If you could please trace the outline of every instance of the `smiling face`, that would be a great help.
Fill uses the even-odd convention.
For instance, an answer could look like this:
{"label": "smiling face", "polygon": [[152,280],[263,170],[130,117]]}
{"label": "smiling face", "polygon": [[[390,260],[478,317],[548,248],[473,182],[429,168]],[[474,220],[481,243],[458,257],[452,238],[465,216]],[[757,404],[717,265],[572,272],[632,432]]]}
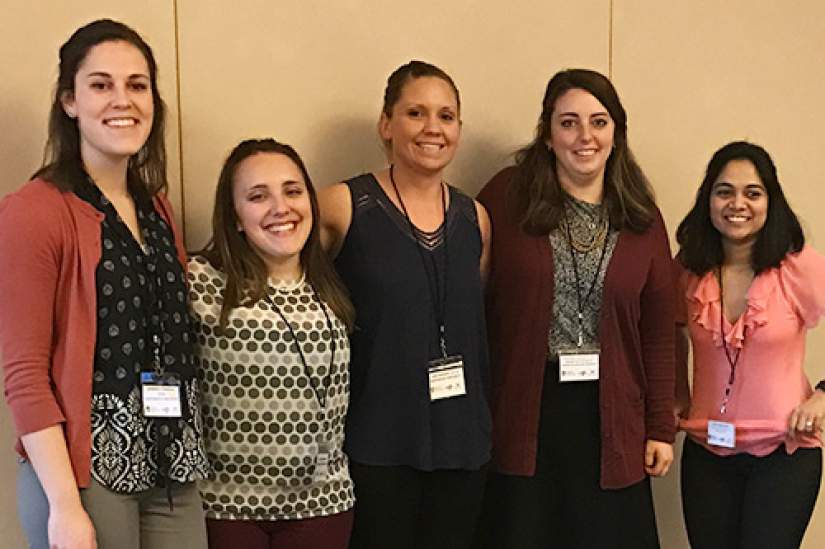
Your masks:
{"label": "smiling face", "polygon": [[382,113],[379,125],[379,132],[383,140],[389,143],[392,162],[420,173],[429,174],[443,170],[453,158],[459,141],[460,133],[459,107],[455,93],[451,85],[439,77],[426,77],[412,78],[405,83],[399,100],[392,106],[392,117]]}
{"label": "smiling face", "polygon": [[554,104],[550,125],[550,136],[547,140],[547,145],[555,153],[557,175],[562,186],[569,192],[572,187],[591,184],[595,181],[602,183],[608,158],[613,147],[615,124],[604,105],[590,93],[580,88],[573,88],[561,95]]}
{"label": "smiling face", "polygon": [[724,242],[739,244],[752,244],[766,223],[768,208],[768,193],[753,163],[743,159],[728,162],[713,184],[710,196],[710,216],[712,224],[720,233]]}
{"label": "smiling face", "polygon": [[287,156],[277,153],[258,153],[243,160],[237,167],[233,180],[233,202],[238,221],[238,230],[242,231],[251,247],[266,264],[271,277],[282,280],[296,280],[301,274],[300,254],[309,236],[313,221],[310,198],[306,183],[299,167]]}
{"label": "smiling face", "polygon": [[86,166],[124,163],[143,147],[151,131],[154,109],[148,64],[142,53],[133,45],[124,41],[111,41],[101,43],[91,48],[75,75],[74,90],[66,93],[62,100],[63,108],[69,117],[76,119],[79,128],[81,157]]}

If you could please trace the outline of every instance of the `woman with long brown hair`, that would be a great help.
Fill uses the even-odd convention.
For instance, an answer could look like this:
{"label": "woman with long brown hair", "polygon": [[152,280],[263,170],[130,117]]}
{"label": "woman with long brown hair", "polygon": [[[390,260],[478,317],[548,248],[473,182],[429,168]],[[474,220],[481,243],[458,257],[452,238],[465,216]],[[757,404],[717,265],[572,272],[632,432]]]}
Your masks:
{"label": "woman with long brown hair", "polygon": [[195,482],[210,473],[202,442],[199,394],[192,353],[184,271],[185,254],[165,192],[167,186],[164,141],[165,108],[158,91],[156,63],[150,47],[132,28],[113,20],[97,20],[77,30],[61,48],[59,73],[50,116],[47,162],[24,187],[0,201],[0,293],[5,301],[0,309],[0,342],[7,398],[18,433],[22,460],[18,476],[19,513],[31,548],[75,549],[104,548],[165,549],[204,548],[206,540],[200,497]]}
{"label": "woman with long brown hair", "polygon": [[488,488],[485,522],[489,547],[642,548],[659,546],[648,477],[663,475],[671,464],[675,428],[673,414],[673,296],[667,234],[649,185],[628,147],[626,114],[612,85],[603,75],[590,70],[572,69],[559,72],[548,83],[534,141],[516,155],[516,165],[502,171],[487,184],[477,198],[489,210],[493,228],[491,271],[487,294],[488,332],[491,351],[493,431],[493,471]]}
{"label": "woman with long brown hair", "polygon": [[347,333],[353,322],[353,308],[321,245],[316,194],[305,165],[294,148],[271,139],[243,140],[229,155],[218,179],[213,216],[213,239],[202,255],[195,256],[189,262],[190,293],[197,337],[196,352],[203,387],[207,450],[217,475],[201,484],[206,509],[210,548],[268,549],[272,547],[346,549],[352,523],[353,489],[343,448],[344,424],[349,398],[349,347]]}

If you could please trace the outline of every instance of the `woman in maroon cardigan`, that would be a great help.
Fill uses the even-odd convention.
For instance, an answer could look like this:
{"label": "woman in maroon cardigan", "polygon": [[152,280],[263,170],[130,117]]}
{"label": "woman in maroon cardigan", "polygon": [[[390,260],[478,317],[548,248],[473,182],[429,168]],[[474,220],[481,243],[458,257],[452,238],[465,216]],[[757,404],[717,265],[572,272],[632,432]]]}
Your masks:
{"label": "woman in maroon cardigan", "polygon": [[489,211],[493,227],[492,259],[488,291],[488,322],[491,351],[494,472],[488,486],[486,541],[490,547],[638,548],[659,546],[648,476],[663,476],[671,464],[674,435],[673,299],[668,238],[649,185],[627,145],[626,114],[611,83],[599,73],[575,69],[557,73],[548,84],[535,140],[517,154],[516,165],[497,174],[483,189],[478,199]]}

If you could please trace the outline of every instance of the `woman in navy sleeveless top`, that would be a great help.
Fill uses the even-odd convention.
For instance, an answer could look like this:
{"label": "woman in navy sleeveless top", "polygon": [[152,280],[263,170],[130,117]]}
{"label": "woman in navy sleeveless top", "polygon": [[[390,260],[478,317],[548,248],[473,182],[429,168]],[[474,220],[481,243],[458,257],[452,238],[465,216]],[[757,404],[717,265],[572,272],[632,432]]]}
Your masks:
{"label": "woman in navy sleeveless top", "polygon": [[469,548],[483,495],[485,466],[490,458],[490,416],[486,399],[488,362],[483,304],[483,288],[490,233],[487,211],[467,195],[443,182],[443,170],[453,157],[460,137],[459,95],[449,75],[427,63],[413,61],[397,69],[389,78],[378,128],[392,165],[386,170],[364,174],[321,192],[323,235],[356,308],[356,325],[352,338],[350,406],[345,439],[356,493],[356,515],[351,548]]}

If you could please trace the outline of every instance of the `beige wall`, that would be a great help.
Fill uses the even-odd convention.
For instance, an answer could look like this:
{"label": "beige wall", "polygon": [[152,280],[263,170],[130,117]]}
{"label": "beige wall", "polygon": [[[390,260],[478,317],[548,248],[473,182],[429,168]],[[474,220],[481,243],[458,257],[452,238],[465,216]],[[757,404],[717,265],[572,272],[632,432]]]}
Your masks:
{"label": "beige wall", "polygon": [[[179,2],[180,45],[184,191],[189,246],[201,246],[208,237],[211,195],[222,161],[232,147],[245,137],[272,136],[293,144],[302,155],[316,184],[327,184],[377,167],[385,160],[375,129],[387,75],[398,65],[414,58],[429,60],[446,69],[456,81],[462,93],[463,143],[448,175],[455,184],[474,192],[502,165],[513,148],[532,136],[547,75],[563,67],[584,65],[608,71],[610,1],[588,0],[575,3],[557,2],[525,18],[534,2],[512,1],[506,11],[497,10],[497,3],[466,0],[418,0],[414,10],[397,8],[390,2],[345,0],[340,2],[246,0],[240,10],[226,10],[226,2],[186,0]],[[587,38],[569,47],[571,29],[586,26]]]}
{"label": "beige wall", "polygon": [[[152,45],[159,61],[163,94],[170,108],[169,144],[172,197],[179,208],[184,205],[188,245],[200,247],[208,237],[211,196],[222,159],[241,138],[270,135],[293,144],[302,153],[316,184],[326,184],[378,166],[385,161],[374,128],[386,76],[394,67],[414,57],[437,63],[454,77],[462,93],[463,142],[448,178],[473,193],[507,160],[508,153],[531,138],[546,80],[561,67],[583,66],[611,73],[630,115],[630,142],[655,186],[665,216],[672,230],[686,212],[707,160],[716,147],[734,138],[750,138],[765,145],[774,155],[789,198],[805,222],[810,241],[824,251],[825,220],[817,215],[819,183],[825,176],[819,157],[819,129],[824,126],[825,67],[819,52],[825,31],[825,5],[817,0],[801,0],[786,9],[781,2],[747,0],[676,2],[649,0],[591,0],[578,2],[513,0],[506,5],[490,0],[422,0],[402,7],[377,0],[296,0],[231,2],[212,0],[88,1],[71,3],[42,0],[5,0],[0,35],[0,195],[17,188],[39,164],[58,47],[79,24],[100,16],[118,17],[138,29]],[[663,548],[686,548],[679,505],[677,471],[654,484]],[[4,547],[22,546],[14,508],[13,490],[0,492],[0,538]],[[809,339],[808,371],[813,379],[825,376],[825,333],[821,327]],[[803,548],[810,549],[825,544],[825,503],[820,502]],[[0,452],[0,473],[10,487],[15,473],[12,451]],[[10,448],[12,436],[6,409],[0,413],[0,445]]]}
{"label": "beige wall", "polygon": [[[617,0],[614,4],[612,74],[630,116],[630,142],[655,186],[661,207],[672,233],[688,209],[713,150],[733,139],[750,139],[765,146],[772,153],[789,202],[802,219],[809,242],[825,250],[825,219],[821,215],[824,174],[820,128],[825,127],[825,109],[821,108],[825,90],[825,64],[821,52],[825,30],[825,3],[814,0],[791,2],[746,0],[671,2]],[[677,469],[666,479],[657,482],[656,501],[664,547],[687,547],[681,524]],[[825,377],[825,328],[820,327],[808,337],[807,369],[812,380]],[[821,497],[806,538],[805,548],[825,547],[825,497]]]}

